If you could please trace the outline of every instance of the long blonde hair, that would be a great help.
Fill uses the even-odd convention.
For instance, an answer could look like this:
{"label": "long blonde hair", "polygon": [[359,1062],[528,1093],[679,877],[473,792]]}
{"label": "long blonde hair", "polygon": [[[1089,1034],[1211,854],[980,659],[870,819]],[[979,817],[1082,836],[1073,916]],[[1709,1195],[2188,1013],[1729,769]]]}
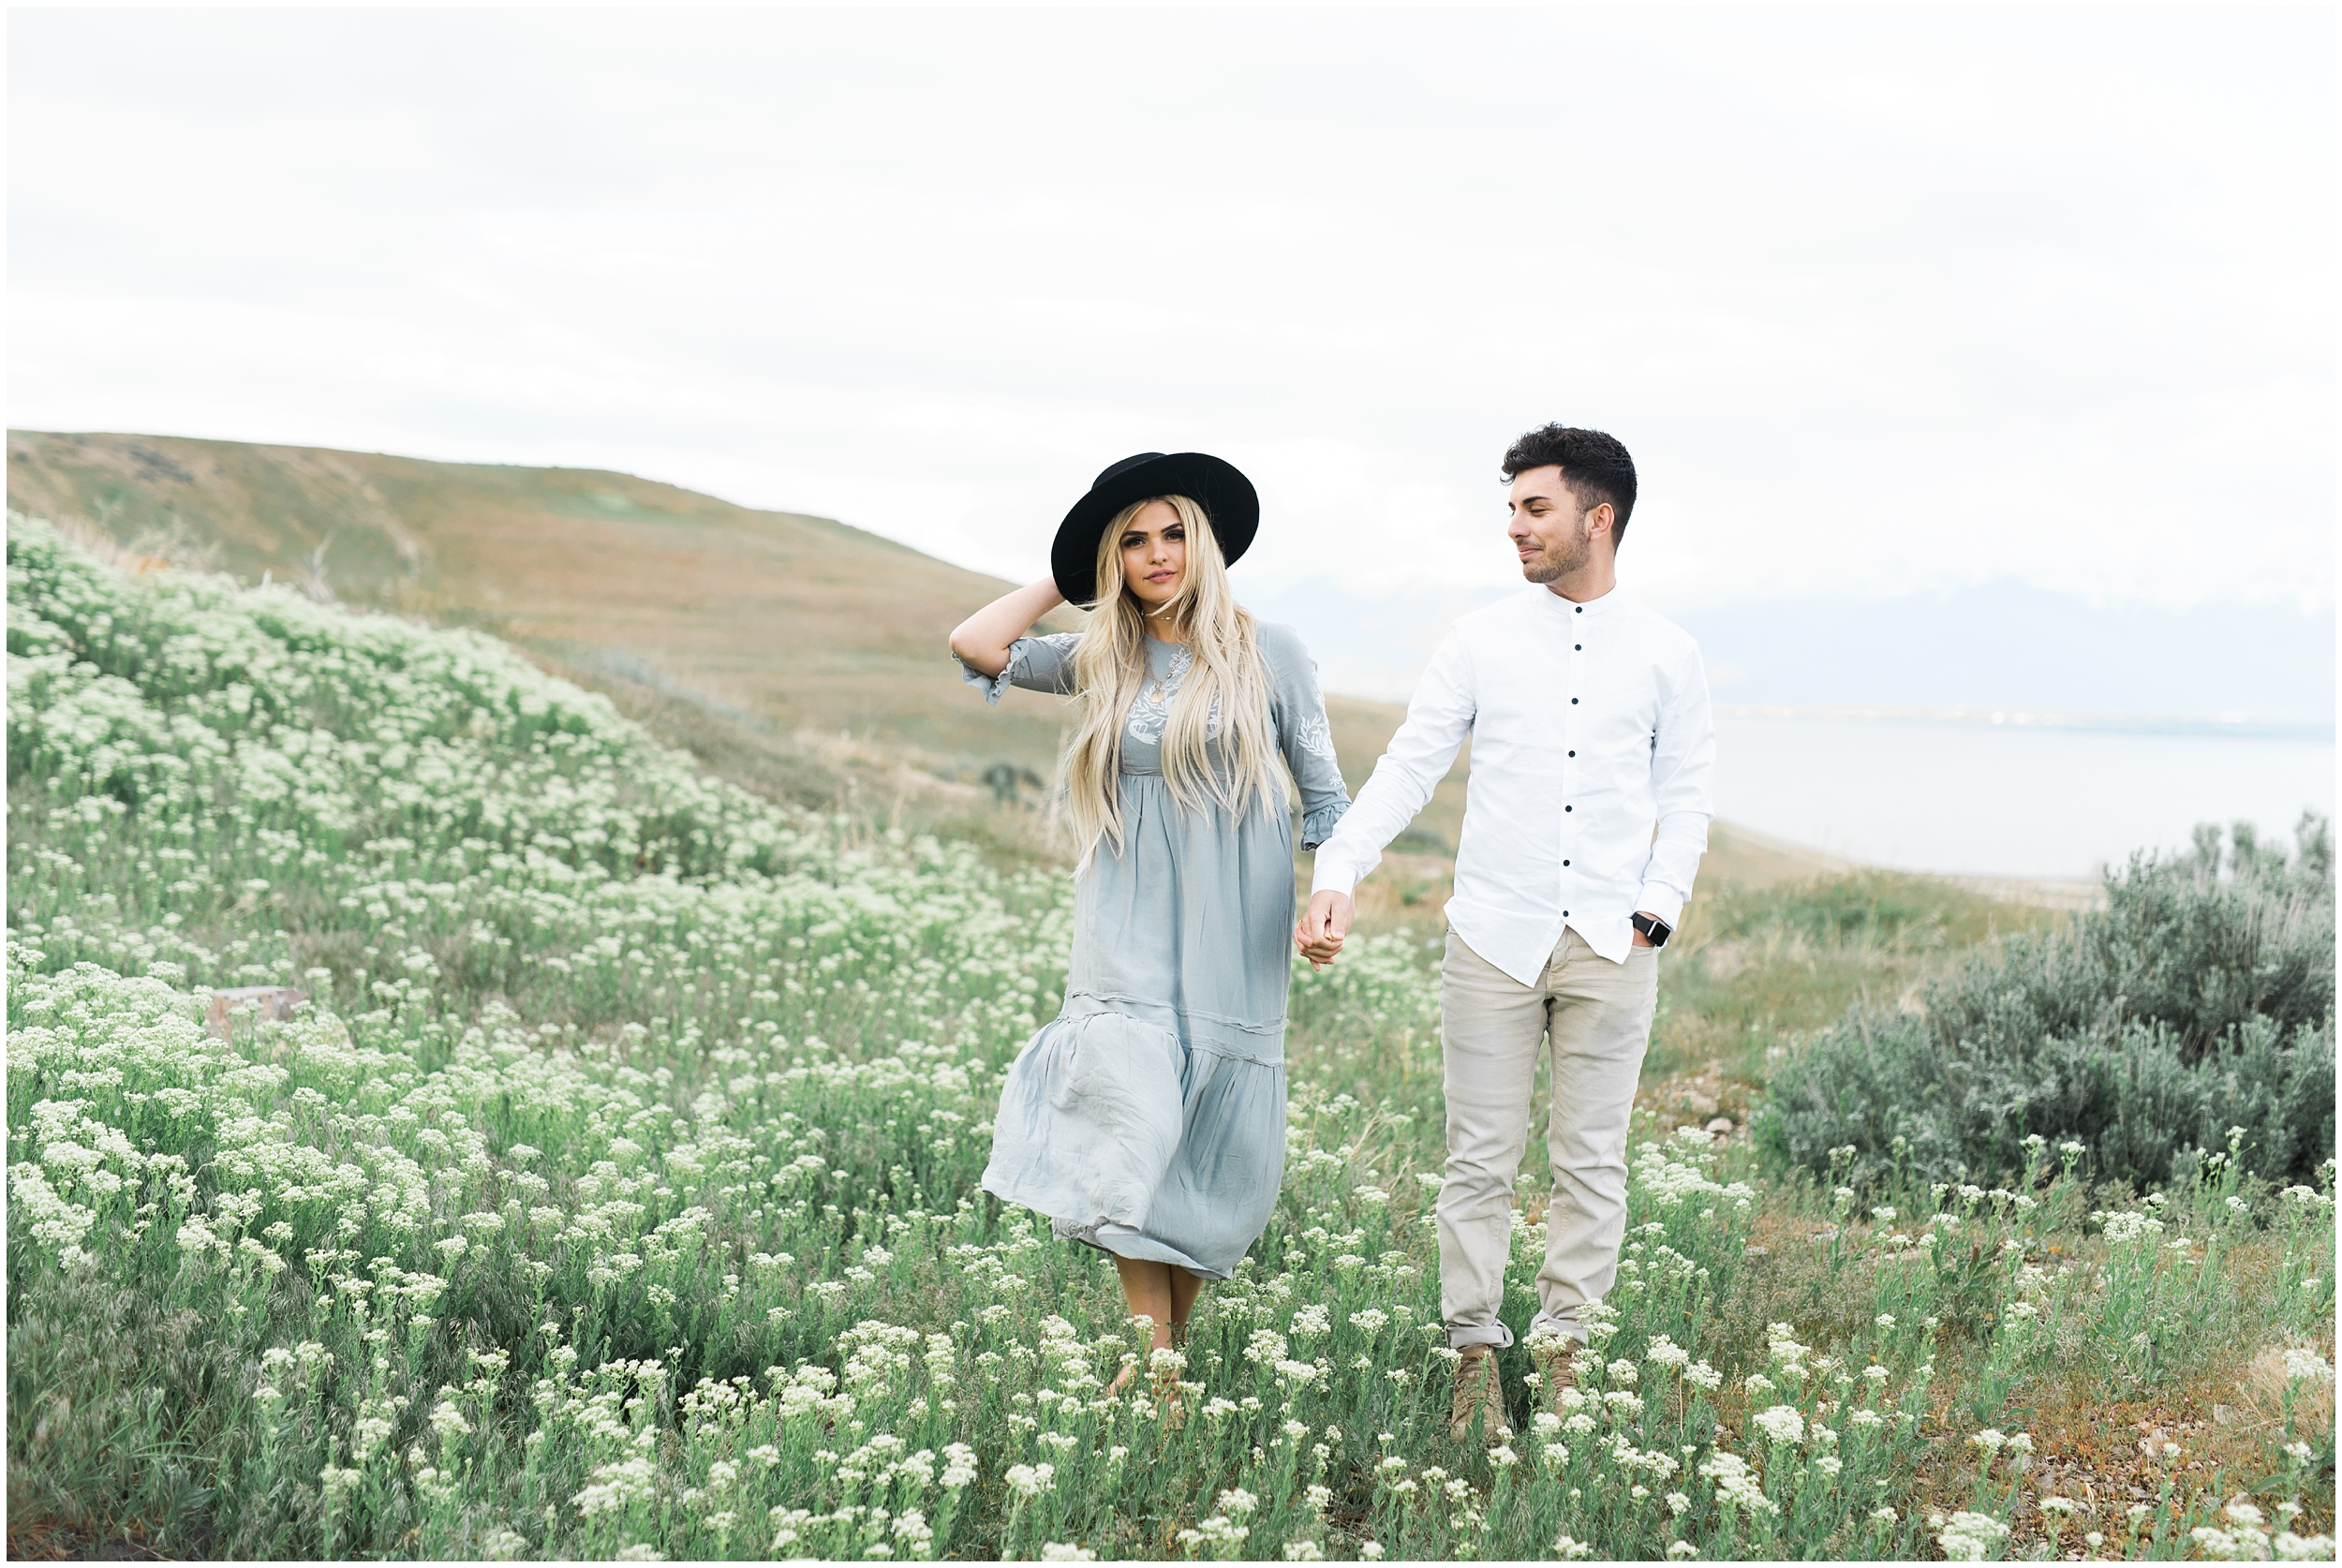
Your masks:
{"label": "long blonde hair", "polygon": [[[1066,805],[1084,863],[1103,840],[1119,854],[1123,842],[1118,774],[1126,715],[1149,675],[1146,614],[1124,584],[1120,538],[1139,511],[1158,499],[1173,507],[1185,529],[1185,565],[1178,594],[1162,614],[1174,616],[1192,660],[1170,707],[1162,742],[1164,777],[1179,808],[1199,812],[1213,803],[1239,816],[1285,804],[1269,713],[1268,686],[1253,615],[1238,604],[1228,585],[1224,560],[1206,511],[1185,496],[1169,496],[1135,502],[1118,514],[1099,541],[1096,606],[1074,658],[1075,678],[1085,711],[1065,762]],[[1217,767],[1207,747],[1215,739],[1222,748]]]}

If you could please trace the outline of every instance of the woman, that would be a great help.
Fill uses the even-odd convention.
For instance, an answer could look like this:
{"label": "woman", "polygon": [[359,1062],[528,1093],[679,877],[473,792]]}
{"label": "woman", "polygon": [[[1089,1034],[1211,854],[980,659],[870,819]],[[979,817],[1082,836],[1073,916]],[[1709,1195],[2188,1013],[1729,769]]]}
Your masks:
{"label": "woman", "polygon": [[[1271,1216],[1283,1166],[1286,1091],[1283,1047],[1295,869],[1281,758],[1301,792],[1303,847],[1314,849],[1348,806],[1311,659],[1291,629],[1260,624],[1232,598],[1224,570],[1249,548],[1259,520],[1254,488],[1233,466],[1205,455],[1145,453],[1110,466],[1066,516],[1052,551],[1053,576],[988,604],[952,633],[952,654],[994,703],[1006,684],[1081,698],[1080,728],[1065,761],[1066,805],[1080,851],[1073,956],[1061,1013],[1023,1048],[1005,1082],[984,1190],[1050,1217],[1056,1234],[1112,1254],[1132,1312],[1151,1319],[1156,1350],[1181,1336],[1203,1280],[1227,1279]],[[1024,635],[1045,613],[1069,600],[1093,613],[1079,634]]]}

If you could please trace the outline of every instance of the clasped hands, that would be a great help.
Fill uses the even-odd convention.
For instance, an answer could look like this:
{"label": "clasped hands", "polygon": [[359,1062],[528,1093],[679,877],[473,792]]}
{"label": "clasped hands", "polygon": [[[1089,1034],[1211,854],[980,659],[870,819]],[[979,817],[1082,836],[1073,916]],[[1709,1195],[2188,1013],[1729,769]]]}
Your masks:
{"label": "clasped hands", "polygon": [[1322,971],[1339,954],[1355,914],[1354,900],[1347,895],[1328,888],[1313,894],[1295,930],[1295,939],[1299,952]]}

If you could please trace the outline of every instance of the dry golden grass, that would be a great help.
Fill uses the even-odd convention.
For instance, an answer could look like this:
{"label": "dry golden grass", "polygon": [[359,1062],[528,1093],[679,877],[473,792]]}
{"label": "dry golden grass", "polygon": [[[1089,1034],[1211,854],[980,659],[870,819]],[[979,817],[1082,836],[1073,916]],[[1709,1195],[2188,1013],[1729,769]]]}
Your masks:
{"label": "dry golden grass", "polygon": [[361,604],[485,629],[600,688],[617,678],[676,690],[787,735],[803,730],[882,744],[913,762],[954,771],[1006,758],[1046,774],[1065,715],[1056,702],[1014,691],[995,713],[958,681],[944,650],[949,629],[1007,584],[826,519],[741,508],[710,496],[615,472],[434,463],[393,456],[165,437],[11,432],[8,491],[13,510],[66,522],[80,535],[126,552],[161,539],[253,582],[265,573]]}

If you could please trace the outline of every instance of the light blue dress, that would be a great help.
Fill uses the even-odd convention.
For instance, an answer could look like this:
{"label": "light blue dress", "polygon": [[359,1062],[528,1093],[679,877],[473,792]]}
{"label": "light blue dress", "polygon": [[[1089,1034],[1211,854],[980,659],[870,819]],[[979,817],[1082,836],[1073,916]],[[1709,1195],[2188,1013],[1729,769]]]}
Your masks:
{"label": "light blue dress", "polygon": [[[1131,706],[1121,742],[1119,800],[1125,843],[1119,855],[1103,844],[1077,879],[1074,948],[1061,1013],[1023,1046],[1004,1083],[984,1191],[1052,1218],[1056,1234],[1119,1255],[1164,1262],[1208,1279],[1227,1279],[1273,1212],[1284,1162],[1286,1085],[1283,1048],[1295,901],[1292,825],[1284,809],[1256,810],[1241,821],[1218,806],[1181,810],[1161,774],[1161,743],[1170,706],[1192,659],[1185,646],[1149,640],[1153,678]],[[1291,628],[1262,624],[1256,635],[1267,667],[1275,738],[1300,792],[1304,848],[1321,843],[1348,806],[1312,659]],[[1017,640],[1000,677],[963,673],[996,703],[1003,686],[1069,694],[1077,633]]]}

